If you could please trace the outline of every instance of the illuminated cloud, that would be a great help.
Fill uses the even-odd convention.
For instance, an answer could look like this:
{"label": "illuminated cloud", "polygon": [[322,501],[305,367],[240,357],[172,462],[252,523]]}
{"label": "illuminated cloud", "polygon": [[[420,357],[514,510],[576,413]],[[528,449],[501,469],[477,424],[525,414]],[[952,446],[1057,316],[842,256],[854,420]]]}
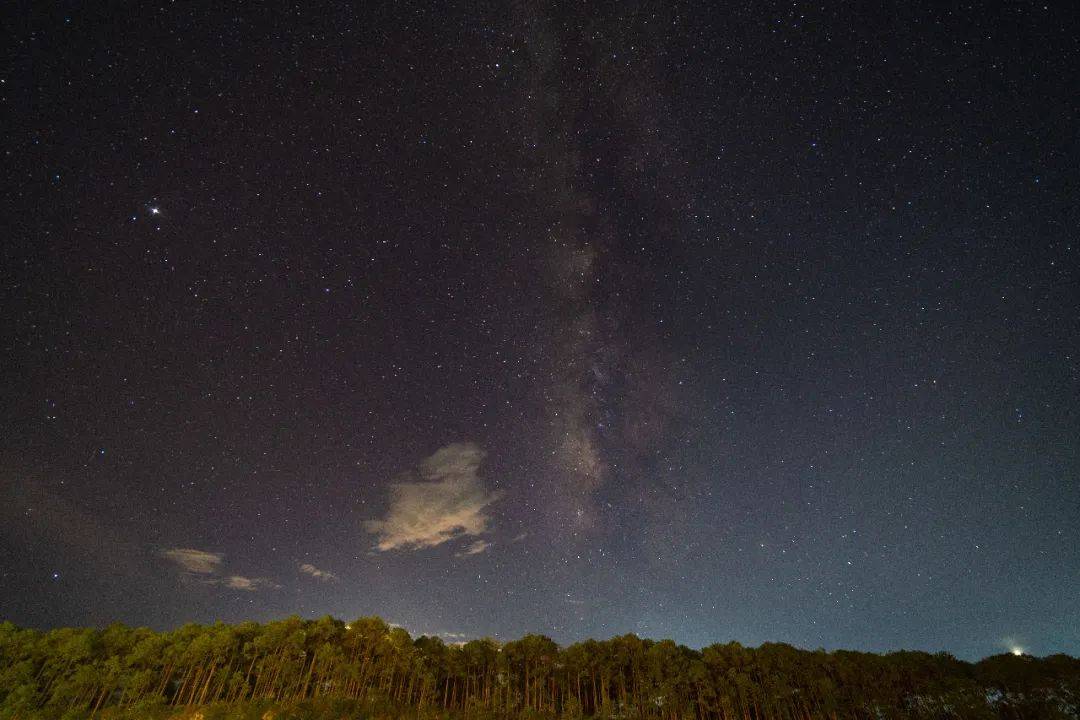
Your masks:
{"label": "illuminated cloud", "polygon": [[378,537],[376,549],[380,551],[399,549],[419,549],[436,546],[458,537],[479,536],[488,530],[490,519],[484,510],[499,498],[498,493],[488,491],[477,477],[479,466],[486,453],[473,443],[455,443],[442,448],[421,463],[419,470],[421,481],[393,483],[390,488],[390,505],[383,519],[365,521],[364,528]]}
{"label": "illuminated cloud", "polygon": [[440,632],[435,634],[444,639],[449,640],[460,640],[467,639],[469,636],[463,633],[453,632]]}
{"label": "illuminated cloud", "polygon": [[161,555],[175,563],[186,572],[197,574],[212,574],[218,571],[224,557],[222,554],[187,548],[172,548],[161,553]]}
{"label": "illuminated cloud", "polygon": [[465,557],[479,554],[484,552],[492,546],[492,543],[484,539],[480,539],[473,542],[461,551],[455,554],[458,557]]}
{"label": "illuminated cloud", "polygon": [[464,633],[452,632],[439,632],[434,634],[443,640],[449,645],[459,646],[464,646],[468,641],[470,636]]}
{"label": "illuminated cloud", "polygon": [[317,568],[316,566],[306,563],[299,565],[299,570],[304,573],[312,577],[326,582],[330,582],[338,580],[337,576],[331,572]]}
{"label": "illuminated cloud", "polygon": [[189,579],[193,576],[198,576],[198,584],[221,586],[244,591],[254,591],[266,588],[276,588],[281,587],[266,578],[254,578],[237,575],[217,576],[221,569],[224,555],[220,553],[216,553],[189,548],[173,548],[160,552],[161,556],[175,563],[183,572],[183,576]]}
{"label": "illuminated cloud", "polygon": [[252,578],[236,575],[232,575],[219,580],[219,584],[232,589],[246,591],[255,591],[266,588],[276,588],[281,587],[265,578]]}

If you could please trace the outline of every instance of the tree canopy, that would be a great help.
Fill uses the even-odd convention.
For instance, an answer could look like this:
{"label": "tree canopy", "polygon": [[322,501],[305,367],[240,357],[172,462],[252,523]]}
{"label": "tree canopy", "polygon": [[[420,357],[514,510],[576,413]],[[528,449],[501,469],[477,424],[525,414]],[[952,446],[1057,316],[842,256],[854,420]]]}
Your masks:
{"label": "tree canopy", "polygon": [[1080,660],[1062,655],[1040,658],[999,654],[973,664],[942,653],[904,652],[884,653],[806,651],[774,642],[750,649],[737,643],[717,644],[696,650],[667,641],[653,641],[628,635],[560,647],[549,638],[532,634],[506,644],[483,638],[449,645],[436,636],[417,637],[374,616],[347,623],[330,617],[310,621],[294,617],[268,623],[186,625],[166,633],[114,624],[104,629],[68,628],[40,631],[0,623],[0,720],[199,717],[204,718],[453,718],[457,720],[623,718],[630,720],[882,720],[895,718],[1080,719]]}

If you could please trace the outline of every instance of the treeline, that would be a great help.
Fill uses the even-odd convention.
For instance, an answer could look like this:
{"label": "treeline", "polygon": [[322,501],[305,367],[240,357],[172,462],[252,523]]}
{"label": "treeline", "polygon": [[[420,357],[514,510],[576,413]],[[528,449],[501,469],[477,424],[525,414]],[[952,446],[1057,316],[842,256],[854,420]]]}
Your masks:
{"label": "treeline", "polygon": [[733,643],[712,645],[698,651],[667,641],[649,641],[630,635],[560,647],[546,637],[534,635],[502,644],[486,639],[448,645],[436,637],[417,637],[372,616],[347,624],[329,617],[309,622],[295,617],[267,624],[189,625],[164,633],[116,624],[103,630],[65,628],[42,632],[0,623],[0,717],[5,720],[193,716],[197,707],[202,717],[299,717],[452,718],[456,720],[619,718],[634,720],[880,720],[895,718],[998,718],[1020,720],[1080,718],[1080,660],[1062,655],[1041,659],[1000,654],[972,664],[943,653],[899,652],[882,655],[853,652],[803,651],[780,643],[752,649]]}

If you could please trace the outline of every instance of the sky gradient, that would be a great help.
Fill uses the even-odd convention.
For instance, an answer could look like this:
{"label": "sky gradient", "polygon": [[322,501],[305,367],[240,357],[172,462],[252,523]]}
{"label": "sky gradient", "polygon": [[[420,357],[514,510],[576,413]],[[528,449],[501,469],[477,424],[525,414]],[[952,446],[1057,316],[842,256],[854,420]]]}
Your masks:
{"label": "sky gradient", "polygon": [[163,628],[194,621],[373,615],[448,639],[545,633],[561,642],[630,632],[692,644],[780,641],[808,648],[945,650],[969,659],[1020,647],[1034,654],[1080,653],[1080,222],[1077,15],[1067,2],[982,7],[914,2],[878,15],[810,6],[637,3],[570,5],[405,2],[246,7],[27,4],[10,24],[0,95],[5,116],[0,374],[0,618],[35,627],[122,622]]}

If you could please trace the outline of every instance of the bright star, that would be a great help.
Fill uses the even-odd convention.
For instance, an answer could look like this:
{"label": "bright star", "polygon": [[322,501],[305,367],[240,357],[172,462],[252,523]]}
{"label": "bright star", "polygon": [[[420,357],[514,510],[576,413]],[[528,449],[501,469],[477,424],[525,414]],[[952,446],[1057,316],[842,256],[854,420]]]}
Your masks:
{"label": "bright star", "polygon": [[156,207],[150,207],[149,210],[152,216],[153,215],[159,215],[161,211],[160,210],[159,208],[155,206]]}

